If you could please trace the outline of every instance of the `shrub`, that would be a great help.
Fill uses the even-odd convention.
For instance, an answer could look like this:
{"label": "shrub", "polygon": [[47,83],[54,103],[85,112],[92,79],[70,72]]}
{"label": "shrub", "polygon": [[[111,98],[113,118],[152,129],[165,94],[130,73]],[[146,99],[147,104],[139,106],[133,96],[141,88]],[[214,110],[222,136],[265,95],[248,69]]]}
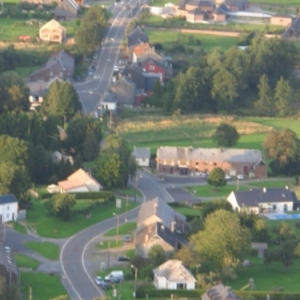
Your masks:
{"label": "shrub", "polygon": [[[87,192],[75,193],[71,193],[69,194],[75,195],[77,200],[94,200],[105,199],[109,199],[109,201],[111,201],[115,200],[115,197],[113,196],[111,191],[101,191],[97,192]],[[41,197],[41,199],[48,199],[52,197],[54,195],[52,194],[42,194]]]}

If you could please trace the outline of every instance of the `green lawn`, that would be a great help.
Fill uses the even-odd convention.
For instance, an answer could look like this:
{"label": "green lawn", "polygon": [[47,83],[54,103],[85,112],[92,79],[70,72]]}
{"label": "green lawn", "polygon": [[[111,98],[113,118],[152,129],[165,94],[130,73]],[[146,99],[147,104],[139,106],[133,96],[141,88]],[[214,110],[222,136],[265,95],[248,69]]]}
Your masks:
{"label": "green lawn", "polygon": [[[56,217],[49,215],[45,207],[44,202],[39,200],[35,200],[31,209],[27,211],[27,220],[37,231],[38,235],[45,237],[49,237],[62,238],[71,236],[80,231],[88,227],[97,223],[105,220],[112,217],[116,210],[115,206],[116,206],[115,202],[110,202],[98,205],[99,206],[94,207],[90,218],[88,218],[83,214],[77,214],[72,217],[70,221],[64,221]],[[128,203],[128,211],[136,207],[139,203],[134,203],[130,201]],[[122,209],[117,213],[123,213],[126,211],[125,202],[126,201],[122,200]]]}
{"label": "green lawn", "polygon": [[21,299],[25,300],[29,300],[29,289],[30,287],[32,292],[32,296],[30,299],[43,300],[48,300],[57,297],[61,295],[66,295],[67,293],[61,282],[60,276],[52,274],[48,274],[35,272],[21,272],[21,286],[22,294],[24,298]]}
{"label": "green lawn", "polygon": [[116,240],[105,241],[98,243],[97,242],[96,248],[100,250],[108,250],[108,249],[121,247],[123,244],[123,242],[121,238],[119,237],[118,243]]}
{"label": "green lawn", "polygon": [[76,200],[76,204],[75,205],[72,209],[73,210],[83,210],[89,207],[96,202],[98,201],[92,200]]}
{"label": "green lawn", "polygon": [[40,68],[40,66],[33,66],[31,67],[17,67],[15,71],[21,76],[21,77],[26,78],[32,73]]}
{"label": "green lawn", "polygon": [[140,191],[135,189],[136,188],[132,188],[128,187],[129,188],[118,189],[114,189],[112,192],[117,195],[119,195],[123,197],[135,197],[133,196],[137,195],[137,197],[141,197],[143,196],[141,192]]}
{"label": "green lawn", "polygon": [[251,183],[247,183],[247,185],[257,187],[275,188],[284,188],[286,186],[290,186],[288,187],[294,186],[294,182],[289,180],[285,180],[287,181],[277,181],[257,182],[258,181]]}
{"label": "green lawn", "polygon": [[299,278],[300,266],[300,259],[295,261],[294,265],[286,269],[286,272],[282,265],[278,263],[272,263],[267,268],[264,264],[263,259],[256,257],[251,257],[249,261],[255,265],[248,267],[242,269],[238,274],[237,279],[233,280],[225,280],[225,284],[230,286],[234,289],[239,290],[243,287],[248,284],[249,278],[253,278],[255,286],[257,290],[270,291],[275,287],[284,287],[285,292],[300,292]]}
{"label": "green lawn", "polygon": [[17,253],[14,253],[14,257],[16,262],[16,264],[18,268],[27,268],[36,269],[39,265],[39,261],[28,256]]}
{"label": "green lawn", "polygon": [[[136,228],[136,223],[134,222],[128,222],[119,226],[119,227],[118,231],[119,235],[132,234],[132,233]],[[111,236],[115,236],[117,232],[116,228],[113,228],[105,233],[104,236],[110,237]]]}
{"label": "green lawn", "polygon": [[201,214],[201,209],[188,207],[176,207],[175,210],[182,214],[186,216],[200,216]]}
{"label": "green lawn", "polygon": [[[236,190],[238,186],[234,185],[227,185],[223,187],[217,189],[211,186],[207,185],[202,185],[204,186],[197,186],[187,187],[187,191],[188,190],[192,192],[198,197],[227,197],[231,192]],[[240,182],[239,189],[240,190],[249,190],[249,188],[245,186],[241,185],[241,183]]]}
{"label": "green lawn", "polygon": [[27,231],[25,227],[19,223],[18,222],[14,222],[13,225],[14,230],[15,230],[20,233],[25,234],[27,233]]}
{"label": "green lawn", "polygon": [[[296,235],[299,240],[300,240],[300,228],[299,230],[296,226],[296,223],[299,223],[300,221],[299,219],[292,219],[290,220],[269,220],[268,219],[267,224],[270,230],[272,231],[273,228],[278,226],[283,222],[288,224],[292,229]],[[298,212],[293,212],[298,214],[300,213]]]}
{"label": "green lawn", "polygon": [[60,253],[59,247],[58,245],[48,242],[25,242],[24,245],[30,249],[51,260],[58,260],[59,256],[59,251]]}

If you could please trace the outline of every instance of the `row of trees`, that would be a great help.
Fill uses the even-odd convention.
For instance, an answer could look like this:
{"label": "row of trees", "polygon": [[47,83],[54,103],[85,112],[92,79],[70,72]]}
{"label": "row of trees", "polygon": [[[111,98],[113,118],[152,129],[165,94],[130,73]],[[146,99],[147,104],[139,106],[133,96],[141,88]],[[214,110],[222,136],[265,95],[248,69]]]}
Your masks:
{"label": "row of trees", "polygon": [[294,91],[294,86],[290,80],[299,58],[299,51],[293,44],[280,39],[266,39],[261,35],[252,40],[251,44],[244,52],[235,46],[224,52],[218,48],[200,57],[197,65],[188,68],[186,72],[180,73],[164,87],[157,84],[153,96],[146,100],[149,104],[162,107],[168,112],[173,112],[178,109],[184,112],[201,111],[199,112],[240,111],[244,106],[248,113],[263,115],[276,115],[285,116],[291,113],[291,107],[298,98]]}

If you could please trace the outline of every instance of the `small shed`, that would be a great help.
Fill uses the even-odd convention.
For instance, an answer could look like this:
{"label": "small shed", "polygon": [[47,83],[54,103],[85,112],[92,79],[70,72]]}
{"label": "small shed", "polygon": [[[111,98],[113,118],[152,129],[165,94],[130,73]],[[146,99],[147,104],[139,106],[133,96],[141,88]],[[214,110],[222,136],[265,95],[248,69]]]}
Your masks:
{"label": "small shed", "polygon": [[150,163],[151,152],[150,148],[139,148],[134,146],[134,149],[133,154],[135,158],[138,165],[141,166],[145,167],[149,167]]}
{"label": "small shed", "polygon": [[42,26],[39,31],[39,36],[41,40],[48,42],[53,42],[62,43],[62,42],[66,37],[66,28],[62,26],[59,22],[54,19],[52,19],[52,20]]}

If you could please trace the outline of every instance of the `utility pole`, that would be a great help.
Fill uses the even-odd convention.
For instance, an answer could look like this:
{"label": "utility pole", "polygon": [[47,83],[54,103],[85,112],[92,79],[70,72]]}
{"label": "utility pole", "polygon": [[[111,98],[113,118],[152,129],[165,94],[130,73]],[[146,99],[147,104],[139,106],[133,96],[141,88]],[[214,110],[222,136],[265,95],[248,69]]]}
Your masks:
{"label": "utility pole", "polygon": [[33,288],[29,287],[29,300],[32,300],[32,289]]}
{"label": "utility pole", "polygon": [[119,230],[119,215],[117,215],[117,225],[116,240],[116,246],[118,244],[118,240]]}
{"label": "utility pole", "polygon": [[107,267],[109,270],[110,256],[110,241],[108,241],[108,245],[107,256]]}
{"label": "utility pole", "polygon": [[3,225],[3,229],[2,236],[2,240],[3,244],[5,244],[6,234],[6,227],[4,222]]}

